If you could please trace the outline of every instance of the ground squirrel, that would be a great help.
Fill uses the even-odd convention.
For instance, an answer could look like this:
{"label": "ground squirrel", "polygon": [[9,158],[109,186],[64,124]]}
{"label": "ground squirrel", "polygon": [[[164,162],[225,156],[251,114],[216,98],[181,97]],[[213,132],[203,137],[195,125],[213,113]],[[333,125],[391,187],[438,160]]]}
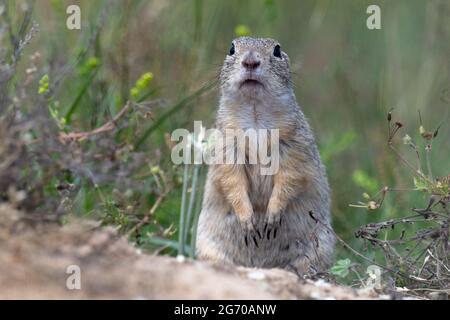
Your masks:
{"label": "ground squirrel", "polygon": [[[331,232],[330,193],[325,169],[321,161],[313,134],[296,100],[290,74],[288,55],[282,51],[278,42],[272,39],[256,39],[248,37],[241,37],[233,41],[220,74],[220,86],[221,94],[216,123],[217,129],[279,129],[279,171],[273,175],[260,175],[259,164],[214,164],[209,167],[197,236],[197,254],[199,258],[221,262],[228,262],[249,267],[261,267],[265,268],[280,267],[302,274],[326,269],[331,263],[334,245],[334,238]],[[232,148],[247,155],[249,149],[241,150],[233,144]]]}

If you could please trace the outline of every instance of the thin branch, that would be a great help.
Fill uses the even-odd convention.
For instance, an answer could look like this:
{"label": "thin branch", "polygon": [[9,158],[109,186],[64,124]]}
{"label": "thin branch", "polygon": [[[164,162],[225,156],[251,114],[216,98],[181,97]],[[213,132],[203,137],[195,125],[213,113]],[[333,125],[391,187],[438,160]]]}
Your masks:
{"label": "thin branch", "polygon": [[129,237],[136,232],[137,232],[141,229],[140,228],[149,223],[151,218],[153,217],[157,209],[158,209],[162,202],[164,200],[168,193],[167,189],[165,192],[159,195],[159,196],[149,211],[138,224],[135,225],[131,230],[127,232],[127,237]]}
{"label": "thin branch", "polygon": [[110,131],[117,127],[117,123],[119,119],[123,117],[131,107],[131,103],[128,101],[126,105],[118,112],[114,118],[106,123],[100,127],[91,131],[83,132],[69,132],[71,133],[60,132],[59,136],[59,140],[64,144],[70,141],[80,141],[85,139],[91,136]]}

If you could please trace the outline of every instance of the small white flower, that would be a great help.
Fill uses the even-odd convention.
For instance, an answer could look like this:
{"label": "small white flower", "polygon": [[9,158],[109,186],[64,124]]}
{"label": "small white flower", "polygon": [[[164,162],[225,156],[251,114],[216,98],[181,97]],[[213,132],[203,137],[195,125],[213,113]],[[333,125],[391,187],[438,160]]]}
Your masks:
{"label": "small white flower", "polygon": [[403,142],[406,146],[407,145],[411,144],[412,140],[412,139],[407,133],[403,138]]}
{"label": "small white flower", "polygon": [[176,260],[178,263],[184,263],[186,261],[186,257],[183,255],[177,255]]}

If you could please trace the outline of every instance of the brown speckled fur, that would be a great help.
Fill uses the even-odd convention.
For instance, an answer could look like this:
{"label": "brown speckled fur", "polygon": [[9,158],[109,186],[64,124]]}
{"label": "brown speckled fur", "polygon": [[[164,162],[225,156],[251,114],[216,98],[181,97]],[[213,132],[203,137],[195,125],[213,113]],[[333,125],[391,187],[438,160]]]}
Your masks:
{"label": "brown speckled fur", "polygon": [[[259,165],[235,164],[211,165],[208,173],[202,209],[199,221],[197,240],[197,253],[199,258],[253,267],[279,267],[291,270],[299,274],[327,269],[331,263],[334,245],[333,235],[309,215],[310,211],[325,224],[330,225],[330,193],[325,169],[321,162],[313,134],[296,100],[291,81],[288,56],[283,51],[280,57],[274,56],[274,47],[279,43],[271,39],[257,39],[243,37],[233,40],[235,53],[226,57],[221,73],[221,93],[216,125],[218,129],[280,129],[280,169],[275,175],[261,175]],[[261,64],[251,72],[261,82],[261,87],[241,89],[240,85],[250,72],[242,65],[243,59],[256,58]],[[233,145],[236,151],[245,153],[249,150],[240,150]]]}

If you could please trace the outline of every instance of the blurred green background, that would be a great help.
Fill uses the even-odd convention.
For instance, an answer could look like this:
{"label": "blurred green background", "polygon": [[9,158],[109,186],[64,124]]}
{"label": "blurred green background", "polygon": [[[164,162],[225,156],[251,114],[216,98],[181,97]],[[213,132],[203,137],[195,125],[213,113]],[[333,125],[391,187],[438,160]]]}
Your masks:
{"label": "blurred green background", "polygon": [[[418,192],[390,194],[381,210],[373,211],[348,207],[362,199],[363,191],[373,195],[384,186],[399,187],[413,187],[412,176],[387,148],[387,111],[394,107],[394,117],[404,124],[403,132],[419,141],[419,109],[426,129],[432,131],[443,121],[439,136],[433,145],[432,162],[435,177],[450,174],[450,129],[448,124],[450,105],[450,1],[399,0],[395,1],[331,0],[278,1],[274,0],[230,1],[195,0],[49,1],[34,1],[33,19],[39,24],[40,31],[25,52],[25,57],[15,81],[20,83],[28,63],[28,57],[38,50],[41,58],[34,89],[43,75],[49,75],[51,85],[68,64],[74,66],[53,95],[60,114],[71,114],[64,128],[77,131],[90,130],[104,123],[121,108],[127,99],[150,101],[151,116],[137,121],[136,132],[121,135],[124,142],[132,144],[144,136],[139,149],[147,153],[153,173],[145,176],[139,183],[119,192],[139,194],[139,200],[119,213],[103,202],[114,197],[114,184],[99,186],[104,198],[98,196],[96,188],[81,183],[74,200],[73,214],[88,216],[100,211],[107,222],[120,225],[127,232],[136,222],[127,221],[127,212],[132,211],[144,216],[157,200],[155,173],[161,170],[172,180],[170,191],[155,213],[155,225],[145,226],[142,236],[176,239],[182,189],[182,169],[171,165],[167,134],[180,127],[192,129],[194,120],[202,120],[209,128],[213,125],[218,98],[217,86],[197,92],[203,86],[214,82],[233,38],[243,34],[277,39],[290,57],[297,98],[316,135],[323,160],[326,165],[333,194],[332,205],[333,224],[338,234],[356,248],[361,249],[362,243],[353,237],[355,230],[365,223],[406,215],[410,207],[424,206],[424,196]],[[81,8],[82,26],[80,31],[66,29],[66,6],[77,3]],[[372,3],[381,7],[382,30],[368,30],[366,26],[367,8]],[[29,2],[8,0],[10,16],[19,22]],[[130,92],[140,77],[147,72],[152,72],[152,80],[131,97]],[[156,121],[170,110],[174,111],[162,121]],[[412,160],[413,154],[404,146],[400,146]],[[8,37],[3,33],[0,43]],[[204,179],[204,169],[199,180]]]}

